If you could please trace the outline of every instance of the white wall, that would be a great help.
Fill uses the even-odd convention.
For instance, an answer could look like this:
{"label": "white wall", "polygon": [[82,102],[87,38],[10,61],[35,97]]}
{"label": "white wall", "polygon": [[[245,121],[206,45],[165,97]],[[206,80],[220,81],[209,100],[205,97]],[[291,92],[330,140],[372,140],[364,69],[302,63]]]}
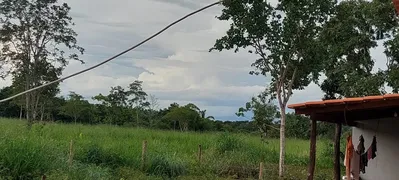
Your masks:
{"label": "white wall", "polygon": [[399,180],[399,117],[394,119],[387,119],[375,120],[363,121],[359,122],[357,127],[353,128],[352,132],[352,138],[355,149],[356,149],[359,142],[359,136],[363,135],[365,141],[364,143],[366,150],[366,152],[371,143],[374,135],[376,135],[377,147],[376,158],[370,160],[366,169],[366,173],[364,174],[360,173],[360,177],[365,180]]}

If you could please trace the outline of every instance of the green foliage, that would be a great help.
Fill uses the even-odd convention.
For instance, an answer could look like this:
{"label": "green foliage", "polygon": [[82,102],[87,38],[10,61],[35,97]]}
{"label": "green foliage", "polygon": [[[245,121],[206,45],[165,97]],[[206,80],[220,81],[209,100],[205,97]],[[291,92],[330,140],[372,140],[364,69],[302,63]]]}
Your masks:
{"label": "green foliage", "polygon": [[77,120],[83,117],[85,111],[89,111],[86,109],[91,107],[88,101],[83,99],[83,98],[81,95],[77,94],[74,92],[70,92],[69,97],[67,100],[65,105],[60,108],[62,114],[71,117],[72,119],[73,117],[75,124]]}
{"label": "green foliage", "polygon": [[9,177],[21,179],[30,179],[34,177],[37,177],[48,171],[52,168],[54,162],[52,154],[50,153],[53,147],[50,147],[44,144],[37,144],[24,138],[14,138],[7,136],[3,136],[0,142],[0,176],[5,177]]}
{"label": "green foliage", "polygon": [[310,137],[310,119],[307,117],[299,115],[291,114],[287,114],[286,132],[287,136],[288,137],[304,139],[309,139]]}
{"label": "green foliage", "polygon": [[[20,112],[20,108],[16,104],[9,101],[5,102],[0,105],[0,117],[18,117]],[[12,95],[13,92],[11,87],[5,87],[1,89],[0,90],[0,99],[3,99],[8,97]]]}
{"label": "green foliage", "polygon": [[[4,0],[0,2],[0,43],[1,47],[0,52],[0,77],[5,77],[12,76],[13,85],[13,89],[17,91],[27,90],[57,79],[70,60],[77,60],[83,62],[79,59],[78,54],[83,54],[84,49],[77,45],[76,32],[71,28],[74,24],[69,14],[70,8],[66,3],[60,4],[55,0]],[[26,94],[25,98],[19,98],[16,102],[22,107],[24,104],[25,115],[28,120],[36,120],[44,116],[43,108],[48,105],[49,101],[59,92],[58,83],[54,84]],[[29,121],[29,125],[33,122]]]}
{"label": "green foliage", "polygon": [[[129,124],[135,122],[136,127],[137,126],[141,125],[139,119],[140,118],[139,114],[146,108],[150,105],[146,100],[147,98],[147,93],[143,91],[142,86],[142,81],[136,80],[130,84],[127,90],[119,86],[115,87],[111,87],[109,94],[105,96],[100,94],[92,98],[102,104],[97,107],[105,111],[103,117],[98,120],[111,124],[122,125],[126,123]],[[132,120],[135,119],[135,121]]]}
{"label": "green foliage", "polygon": [[280,1],[274,6],[267,1],[253,0],[241,1],[243,0],[230,0],[228,1],[222,1],[224,8],[221,15],[217,17],[221,21],[232,21],[229,28],[224,36],[216,40],[215,45],[209,50],[233,50],[237,52],[241,49],[247,49],[249,53],[254,53],[259,57],[251,65],[256,69],[249,74],[270,76],[269,94],[273,97],[277,97],[281,114],[280,131],[280,137],[281,141],[280,150],[280,175],[282,178],[284,165],[285,147],[285,129],[286,121],[285,112],[286,106],[295,89],[303,89],[313,81],[318,79],[322,66],[324,53],[321,46],[322,44],[318,37],[323,26],[331,14],[336,1],[317,0],[295,1]]}
{"label": "green foliage", "polygon": [[270,130],[278,130],[274,125],[273,121],[280,116],[277,110],[277,106],[271,103],[268,95],[266,91],[264,91],[257,96],[252,98],[250,102],[247,102],[245,107],[241,107],[236,114],[238,116],[244,117],[246,112],[251,111],[252,111],[253,115],[252,119],[257,127],[261,133],[262,137],[266,137],[268,134]]}
{"label": "green foliage", "polygon": [[216,150],[220,153],[222,154],[227,152],[230,151],[234,151],[239,149],[243,147],[241,140],[235,136],[231,134],[227,133],[223,133],[218,137],[217,142]]}
{"label": "green foliage", "polygon": [[146,171],[148,174],[153,175],[170,178],[175,178],[179,176],[184,175],[186,172],[186,168],[183,163],[182,163],[178,161],[173,161],[162,156],[156,156],[151,159],[149,168]]}
{"label": "green foliage", "polygon": [[113,152],[105,150],[98,145],[96,144],[91,144],[85,151],[82,156],[82,157],[79,158],[82,163],[89,164],[94,164],[98,166],[104,166],[112,168],[116,168],[120,166],[124,166],[129,164],[125,160],[117,154]]}
{"label": "green foliage", "polygon": [[[334,7],[334,13],[329,21],[324,25],[320,38],[325,54],[323,66],[324,72],[327,78],[321,85],[322,90],[327,93],[325,99],[332,99],[344,97],[354,97],[370,95],[377,95],[386,93],[384,87],[387,81],[389,86],[394,86],[396,80],[392,81],[395,76],[395,62],[394,57],[397,50],[391,48],[395,48],[396,30],[399,26],[394,8],[391,1],[385,1],[375,0],[371,1],[353,0],[342,1]],[[385,52],[388,58],[388,71],[379,70],[374,73],[373,68],[376,60],[371,57],[370,49],[377,47],[379,41],[383,41],[386,48]]]}
{"label": "green foliage", "polygon": [[232,20],[230,28],[222,38],[216,40],[214,47],[210,49],[220,51],[234,49],[236,53],[240,48],[248,48],[250,53],[255,53],[259,58],[251,65],[257,69],[252,74],[270,75],[272,79],[270,86],[271,95],[277,95],[283,99],[285,108],[286,102],[292,94],[292,89],[301,89],[309,84],[312,78],[308,78],[312,75],[314,79],[318,77],[321,63],[320,43],[316,39],[323,23],[327,20],[334,2],[321,0],[303,1],[279,1],[275,7],[266,1],[249,0],[251,1],[230,0],[222,2],[225,7],[218,19],[225,21]]}
{"label": "green foliage", "polygon": [[[230,178],[236,175],[251,177],[261,161],[265,162],[267,174],[272,179],[277,178],[278,149],[279,144],[277,139],[268,139],[267,143],[261,141],[259,137],[246,134],[233,134],[205,133],[165,131],[135,128],[126,128],[104,125],[97,125],[89,126],[81,125],[48,123],[40,125],[35,124],[30,131],[24,128],[24,121],[1,119],[0,124],[0,151],[1,177],[5,178],[18,179],[21,175],[27,178],[38,179],[44,173],[48,179],[156,179],[175,177],[182,179],[223,179]],[[309,140],[287,139],[287,177],[294,177],[301,179],[308,177],[306,173],[309,151]],[[332,177],[332,158],[323,156],[325,140],[319,139],[317,147],[317,174],[326,174]],[[140,165],[141,159],[141,146],[143,138],[148,140],[148,165],[145,171],[141,171]],[[70,139],[74,139],[74,150],[75,154],[72,166],[67,165]],[[203,158],[200,166],[197,160],[197,152],[199,143],[203,148]]]}

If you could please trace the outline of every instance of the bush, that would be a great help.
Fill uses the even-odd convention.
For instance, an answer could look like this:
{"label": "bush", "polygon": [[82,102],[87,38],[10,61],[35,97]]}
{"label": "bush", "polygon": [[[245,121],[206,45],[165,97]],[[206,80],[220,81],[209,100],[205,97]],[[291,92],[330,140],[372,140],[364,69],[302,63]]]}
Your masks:
{"label": "bush", "polygon": [[93,164],[101,166],[106,166],[111,168],[115,168],[127,165],[128,164],[126,160],[121,157],[117,154],[109,151],[106,151],[99,146],[97,145],[91,145],[84,153],[80,160],[82,163],[86,163]]}
{"label": "bush", "polygon": [[49,171],[54,161],[54,159],[49,155],[51,150],[37,143],[23,139],[13,139],[11,140],[7,139],[0,142],[0,176],[5,178],[8,177],[12,179],[31,179],[35,177],[39,177],[46,172]]}
{"label": "bush", "polygon": [[180,162],[174,161],[169,160],[164,157],[158,156],[151,158],[151,160],[150,165],[146,172],[151,175],[155,175],[165,177],[171,178],[175,178],[186,173],[186,169],[184,165]]}
{"label": "bush", "polygon": [[224,153],[228,151],[233,151],[238,149],[242,147],[242,143],[240,139],[239,139],[235,136],[228,134],[229,133],[225,133],[220,136],[219,136],[217,140],[217,144],[216,148],[219,153]]}
{"label": "bush", "polygon": [[334,144],[330,141],[326,140],[328,141],[323,141],[323,146],[322,155],[325,157],[333,157],[334,153]]}

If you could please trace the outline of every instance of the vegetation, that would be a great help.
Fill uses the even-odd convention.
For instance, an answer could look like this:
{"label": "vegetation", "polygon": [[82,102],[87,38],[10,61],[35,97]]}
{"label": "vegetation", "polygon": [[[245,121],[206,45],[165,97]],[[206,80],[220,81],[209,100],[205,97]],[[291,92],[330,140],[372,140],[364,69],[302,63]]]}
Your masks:
{"label": "vegetation", "polygon": [[[0,105],[0,117],[10,118],[0,121],[0,174],[3,179],[30,179],[45,175],[52,179],[109,179],[134,178],[138,179],[177,178],[187,179],[248,178],[257,177],[258,162],[266,162],[266,174],[272,179],[285,175],[288,179],[305,179],[308,160],[309,118],[286,112],[286,106],[295,91],[303,89],[313,81],[325,92],[324,99],[385,94],[387,85],[395,92],[399,92],[399,48],[398,21],[391,1],[375,0],[368,1],[360,0],[327,1],[323,0],[282,0],[273,5],[264,0],[222,0],[223,9],[218,19],[233,22],[224,36],[217,40],[211,50],[233,50],[237,52],[244,49],[257,56],[252,65],[255,69],[249,74],[271,76],[270,85],[238,110],[236,115],[243,117],[252,116],[246,121],[219,121],[191,102],[185,105],[174,103],[160,109],[155,96],[147,94],[142,87],[143,82],[138,80],[132,82],[126,87],[110,87],[109,94],[98,94],[88,99],[74,92],[65,97],[59,96],[59,84],[56,83]],[[0,99],[9,97],[17,93],[58,79],[70,60],[81,61],[78,55],[85,51],[77,43],[77,34],[72,28],[74,24],[69,14],[71,8],[65,3],[59,4],[57,0],[2,0],[0,6],[0,78],[11,77],[13,84],[0,90]],[[318,145],[317,174],[319,179],[328,179],[332,165],[332,149],[330,141],[334,133],[333,125],[318,122],[318,136],[321,140]],[[377,60],[373,59],[370,52],[379,43],[384,45],[387,62],[387,70],[375,70],[374,65]],[[142,170],[140,164],[141,142],[145,138],[149,143],[148,161]],[[72,139],[74,143],[74,162],[68,166],[68,144]],[[197,145],[202,145],[204,154],[201,163],[196,158]],[[29,129],[24,128],[22,119],[26,119]],[[326,77],[319,83],[321,74]]]}
{"label": "vegetation", "polygon": [[232,0],[222,2],[225,7],[218,19],[221,20],[229,20],[233,21],[225,36],[217,40],[214,46],[211,50],[227,50],[234,49],[236,53],[240,49],[249,49],[248,53],[255,53],[258,57],[252,65],[256,70],[251,72],[251,74],[268,76],[272,77],[269,90],[273,98],[277,98],[281,116],[280,121],[280,154],[279,173],[282,178],[284,170],[286,117],[285,114],[287,104],[295,89],[301,89],[305,87],[313,80],[317,79],[319,75],[320,67],[322,63],[320,47],[320,42],[317,38],[334,5],[333,1],[318,0],[298,1],[280,1],[274,6],[267,1],[252,0],[248,1]]}
{"label": "vegetation", "polygon": [[[24,127],[25,121],[5,119],[0,119],[0,126],[0,157],[0,176],[4,178],[14,178],[25,179],[38,178],[44,174],[49,179],[144,179],[178,178],[183,179],[199,179],[256,178],[259,171],[259,164],[262,160],[266,164],[265,173],[270,179],[277,176],[278,151],[279,145],[278,140],[270,139],[263,141],[257,136],[240,133],[236,134],[226,133],[206,133],[154,130],[139,128],[131,128],[106,125],[91,125],[47,123],[35,123],[30,131]],[[308,140],[289,138],[287,142],[287,179],[304,179],[306,174],[309,144]],[[328,178],[332,176],[332,153],[327,140],[320,140],[318,145],[317,176]],[[148,141],[148,156],[145,169],[141,171],[141,147],[143,139]],[[72,166],[68,166],[69,146],[71,139],[74,143],[74,158]],[[197,156],[199,143],[202,145],[202,160],[199,164]]]}
{"label": "vegetation", "polygon": [[[3,0],[0,4],[0,41],[1,45],[0,56],[0,69],[3,69],[1,76],[3,78],[11,75],[13,82],[13,87],[14,93],[29,89],[41,85],[59,78],[63,70],[70,60],[79,60],[78,53],[82,54],[84,49],[77,45],[76,32],[71,28],[73,25],[72,19],[69,15],[70,7],[65,3],[61,4],[57,4],[57,0]],[[52,85],[26,94],[24,98],[18,98],[15,103],[24,108],[26,118],[31,126],[33,120],[42,119],[44,115],[44,111],[50,101],[59,91],[57,83]]]}

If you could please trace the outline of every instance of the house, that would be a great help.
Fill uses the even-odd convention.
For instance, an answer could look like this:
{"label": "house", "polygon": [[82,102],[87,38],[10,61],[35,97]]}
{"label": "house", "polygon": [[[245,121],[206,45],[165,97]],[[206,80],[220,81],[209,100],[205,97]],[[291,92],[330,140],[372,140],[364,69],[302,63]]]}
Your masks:
{"label": "house", "polygon": [[[315,101],[289,105],[288,108],[294,109],[296,114],[300,114],[309,116],[311,120],[310,157],[308,179],[313,179],[315,169],[316,143],[316,121],[322,121],[336,124],[335,140],[334,147],[334,179],[338,180],[342,178],[340,170],[340,143],[342,125],[352,126],[352,135],[347,137],[347,149],[350,149],[363,151],[361,147],[357,147],[363,139],[364,153],[359,153],[353,152],[348,161],[345,174],[348,178],[351,172],[355,179],[370,180],[396,180],[399,176],[399,171],[396,162],[399,162],[399,120],[398,116],[399,110],[399,94],[388,94],[380,96],[371,96],[331,100]],[[366,160],[368,165],[364,167],[365,172],[360,172],[361,164]],[[376,156],[372,158],[368,152],[370,147],[373,152]],[[374,136],[376,143],[372,144]],[[348,150],[347,154],[351,154]],[[350,145],[352,141],[353,146]]]}

